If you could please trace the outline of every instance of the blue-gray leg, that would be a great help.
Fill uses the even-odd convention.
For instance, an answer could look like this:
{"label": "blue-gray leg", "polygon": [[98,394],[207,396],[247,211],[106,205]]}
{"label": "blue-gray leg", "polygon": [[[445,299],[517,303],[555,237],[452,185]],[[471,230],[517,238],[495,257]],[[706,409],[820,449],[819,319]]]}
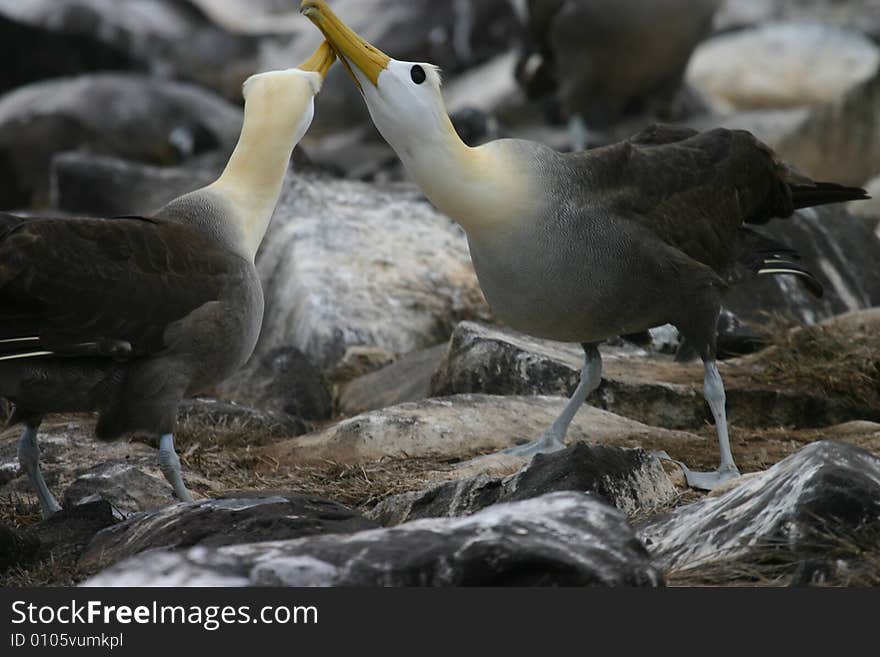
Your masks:
{"label": "blue-gray leg", "polygon": [[585,364],[581,374],[579,385],[560,415],[552,425],[537,441],[507,450],[504,453],[520,456],[530,456],[540,453],[547,453],[559,451],[565,448],[565,437],[569,427],[575,415],[585,402],[588,396],[598,388],[601,382],[602,368],[601,355],[596,345],[584,345],[585,355]]}
{"label": "blue-gray leg", "polygon": [[181,473],[181,467],[179,458],[175,451],[173,438],[173,434],[167,434],[160,437],[159,460],[160,468],[167,481],[171,484],[175,495],[178,499],[184,502],[192,502],[193,498],[187,489],[183,481]]}
{"label": "blue-gray leg", "polygon": [[730,480],[740,476],[731,452],[725,406],[726,400],[724,385],[715,361],[705,361],[704,397],[709,405],[715,421],[720,451],[720,466],[716,471],[705,473],[691,471],[684,464],[678,463],[685,475],[688,485],[694,488],[705,490],[711,490]]}
{"label": "blue-gray leg", "polygon": [[40,452],[37,440],[37,427],[27,424],[18,444],[18,457],[21,468],[27,475],[38,497],[44,518],[49,517],[62,509],[48,488],[41,472],[39,462]]}

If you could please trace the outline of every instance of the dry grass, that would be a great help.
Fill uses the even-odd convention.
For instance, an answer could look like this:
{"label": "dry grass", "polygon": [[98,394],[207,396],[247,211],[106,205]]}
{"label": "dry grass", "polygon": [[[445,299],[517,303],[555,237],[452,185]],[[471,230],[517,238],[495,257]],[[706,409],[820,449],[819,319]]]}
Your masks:
{"label": "dry grass", "polygon": [[839,399],[855,407],[880,409],[880,336],[875,331],[830,325],[798,328],[793,329],[783,320],[775,317],[769,329],[775,345],[762,352],[755,362],[779,388],[803,389],[826,397]]}
{"label": "dry grass", "polygon": [[785,586],[800,585],[842,587],[880,587],[880,522],[854,531],[829,527],[816,531],[808,538],[800,541],[799,549],[794,553],[787,544],[767,543],[750,549],[746,555],[719,556],[711,562],[692,567],[672,570],[666,574],[669,586]]}

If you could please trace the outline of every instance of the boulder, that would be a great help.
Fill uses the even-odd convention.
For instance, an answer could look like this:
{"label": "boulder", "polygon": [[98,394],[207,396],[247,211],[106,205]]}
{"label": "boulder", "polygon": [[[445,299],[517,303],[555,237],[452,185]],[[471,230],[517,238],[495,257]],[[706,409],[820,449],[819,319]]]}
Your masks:
{"label": "boulder", "polygon": [[111,506],[115,517],[122,519],[132,514],[145,510],[164,506],[175,502],[171,489],[161,473],[130,460],[115,459],[102,462],[81,472],[64,491],[62,501],[63,508],[71,508],[103,500]]}
{"label": "boulder", "polygon": [[49,196],[50,163],[54,154],[74,150],[81,150],[157,165],[175,165],[195,155],[215,150],[229,154],[238,139],[242,120],[242,111],[213,94],[185,84],[167,82],[130,75],[97,74],[42,82],[19,89],[0,98],[0,176],[4,181],[0,194],[0,207],[22,207],[45,204]]}
{"label": "boulder", "polygon": [[327,536],[218,548],[194,548],[184,552],[156,551],[121,563],[85,582],[85,586],[357,586],[361,587],[430,586],[660,586],[663,579],[650,563],[647,554],[621,513],[586,494],[567,492],[516,503],[497,505],[467,518],[424,519],[396,527],[340,536]]}
{"label": "boulder", "polygon": [[325,534],[347,534],[370,529],[377,526],[356,512],[335,502],[293,493],[261,492],[231,498],[202,500],[193,504],[176,504],[152,512],[140,513],[96,535],[80,558],[80,565],[84,571],[94,572],[146,551],[159,548],[181,550],[193,547],[216,547],[270,541],[280,541]]}
{"label": "boulder", "polygon": [[[582,349],[577,346],[540,340],[504,329],[464,321],[456,328],[445,360],[438,369],[433,381],[432,395],[490,394],[495,395],[550,395],[571,396],[578,384],[583,363]],[[648,356],[643,350],[603,347],[603,380],[598,390],[587,400],[587,404],[650,425],[680,430],[700,428],[712,419],[702,393],[704,375],[702,365],[674,363],[671,356]],[[806,427],[822,426],[854,419],[873,418],[877,414],[859,405],[853,406],[848,399],[829,398],[809,389],[781,389],[774,385],[771,375],[761,369],[761,354],[749,358],[724,362],[720,365],[727,393],[729,419],[733,424],[751,427],[780,425]],[[587,440],[600,440],[593,435],[587,433]]]}
{"label": "boulder", "polygon": [[864,450],[842,443],[827,441],[812,444],[767,470],[720,494],[679,508],[668,514],[647,521],[639,531],[658,565],[666,570],[697,579],[719,572],[742,577],[786,573],[790,575],[802,561],[819,561],[839,571],[865,557],[861,549],[876,549],[880,528],[880,458]]}
{"label": "boulder", "polygon": [[381,369],[362,376],[343,386],[339,394],[338,406],[342,415],[352,415],[406,403],[420,401],[431,396],[432,390],[432,379],[436,370],[446,358],[448,345],[444,343],[426,350],[417,351],[407,355],[396,362]]}
{"label": "boulder", "polygon": [[[552,397],[500,397],[484,395],[461,395],[452,397],[405,404],[356,416],[316,433],[279,442],[264,449],[266,456],[284,466],[328,460],[339,463],[356,464],[386,458],[418,458],[455,459],[496,451],[534,440],[549,426],[562,410],[566,400]],[[638,446],[644,441],[663,448],[704,442],[701,438],[685,433],[652,427],[586,405],[574,418],[567,437],[569,444],[586,441],[629,447]],[[524,458],[510,457],[500,464],[508,473],[517,471],[525,462]]]}
{"label": "boulder", "polygon": [[578,443],[562,451],[538,456],[516,474],[501,478],[484,475],[440,484],[423,491],[400,494],[383,500],[367,515],[384,525],[396,525],[413,520],[434,517],[459,517],[473,514],[495,504],[530,499],[558,491],[576,491],[592,493],[620,510],[628,516],[645,515],[669,505],[677,498],[678,494],[657,458],[640,449],[628,449]]}
{"label": "boulder", "polygon": [[398,356],[445,341],[458,320],[489,316],[471,263],[464,234],[455,224],[429,206],[413,186],[382,187],[304,174],[289,179],[257,260],[267,305],[257,354],[258,358],[284,344],[300,349],[315,366],[326,373],[341,362],[349,348],[357,346],[378,347]]}
{"label": "boulder", "polygon": [[687,75],[688,81],[704,94],[718,110],[734,110],[782,108],[831,102],[877,73],[880,62],[880,49],[859,31],[815,23],[782,22],[769,24],[716,36],[703,43],[695,52],[690,62]]}
{"label": "boulder", "polygon": [[258,408],[308,420],[328,420],[333,413],[333,403],[321,373],[301,351],[294,347],[282,346],[254,359],[239,372],[218,387],[221,395]]}

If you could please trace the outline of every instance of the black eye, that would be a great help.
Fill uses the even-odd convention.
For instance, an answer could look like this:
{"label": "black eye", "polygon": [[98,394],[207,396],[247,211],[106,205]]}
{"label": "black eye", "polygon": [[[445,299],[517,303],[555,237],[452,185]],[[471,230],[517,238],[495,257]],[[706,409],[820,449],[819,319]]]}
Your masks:
{"label": "black eye", "polygon": [[414,65],[411,70],[411,77],[414,82],[419,85],[426,81],[427,76],[425,71],[422,66],[418,65]]}

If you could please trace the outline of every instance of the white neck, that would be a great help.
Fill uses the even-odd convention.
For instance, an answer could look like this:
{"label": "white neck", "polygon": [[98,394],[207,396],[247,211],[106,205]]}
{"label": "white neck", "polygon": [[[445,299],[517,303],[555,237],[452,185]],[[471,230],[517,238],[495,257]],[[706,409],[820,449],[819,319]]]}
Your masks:
{"label": "white neck", "polygon": [[243,127],[239,141],[222,175],[208,189],[220,194],[231,205],[232,215],[228,218],[237,225],[242,235],[244,251],[253,261],[269,225],[282,190],[284,180],[293,150],[311,123],[314,111],[313,99],[309,97],[307,109],[295,120],[291,120],[290,113],[280,110],[275,112],[246,107]]}
{"label": "white neck", "polygon": [[533,215],[540,196],[535,193],[536,180],[517,150],[504,141],[498,141],[474,148],[463,143],[447,118],[446,124],[420,136],[417,142],[401,139],[389,134],[389,142],[398,154],[407,170],[431,202],[442,212],[459,223],[469,235],[502,230]]}

